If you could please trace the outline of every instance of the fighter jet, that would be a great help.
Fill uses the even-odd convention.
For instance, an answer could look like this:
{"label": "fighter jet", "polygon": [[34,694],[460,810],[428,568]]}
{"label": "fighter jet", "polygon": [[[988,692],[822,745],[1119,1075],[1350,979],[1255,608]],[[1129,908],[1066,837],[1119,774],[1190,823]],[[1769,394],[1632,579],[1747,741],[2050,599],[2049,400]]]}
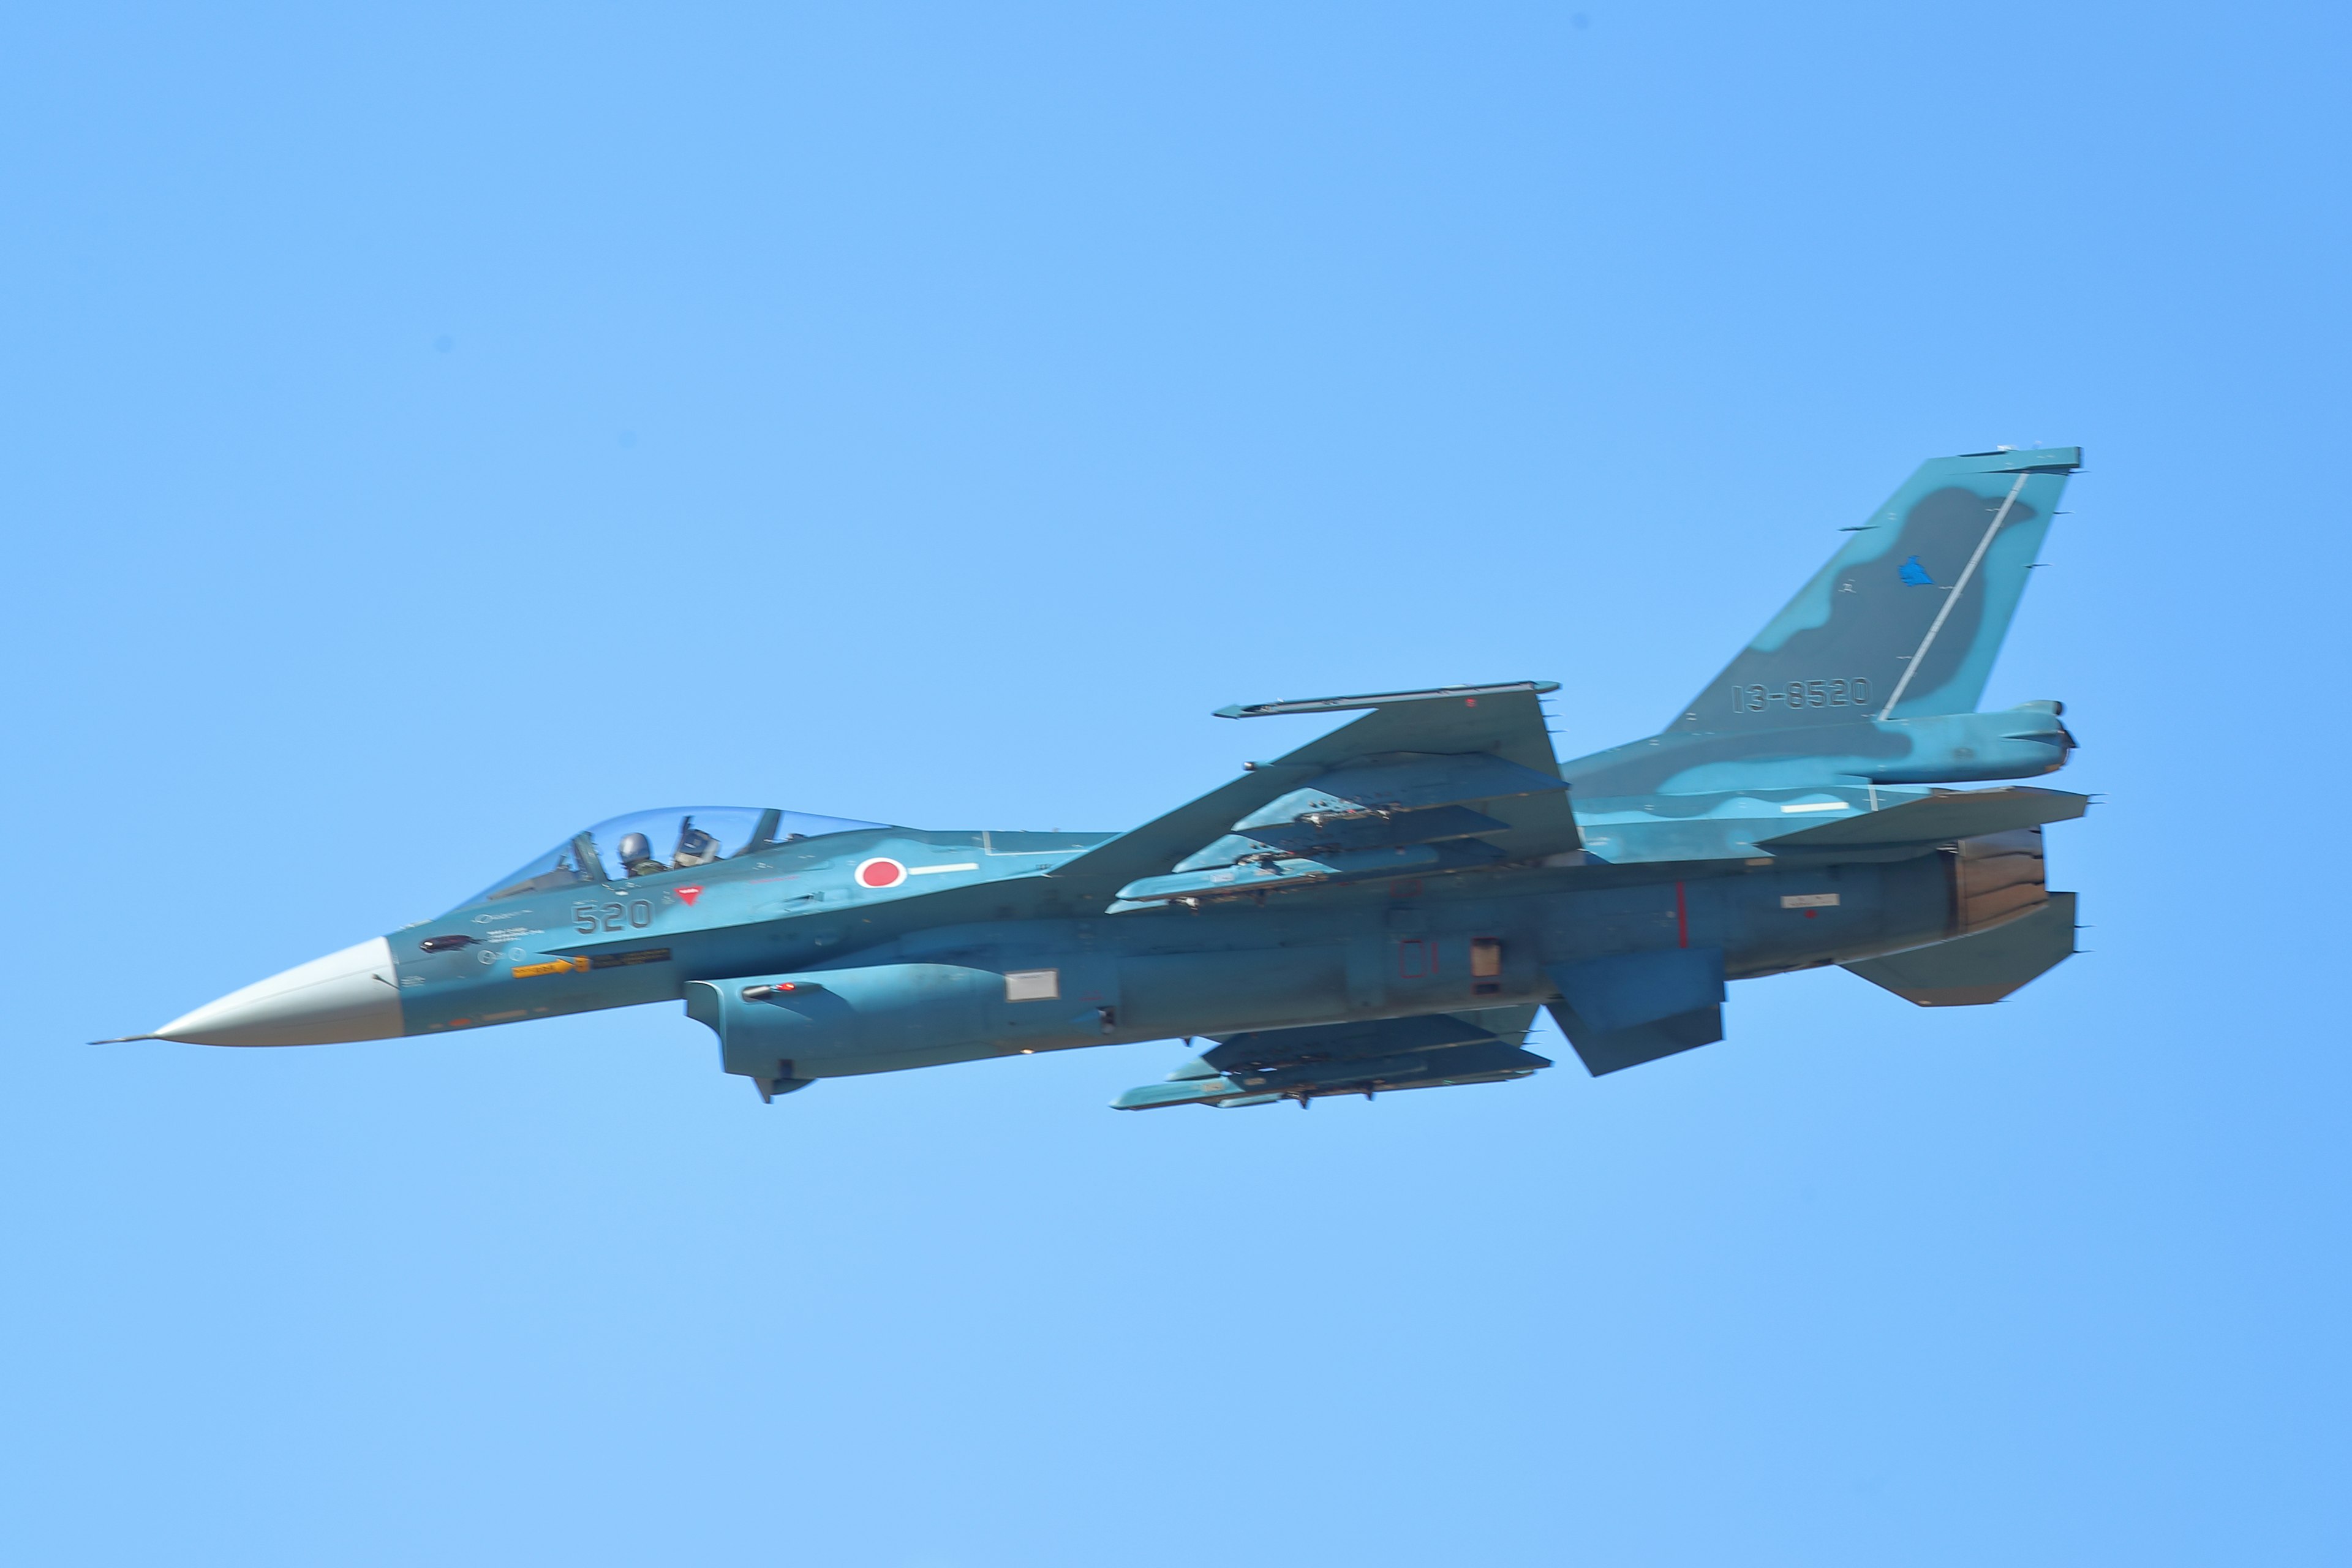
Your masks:
{"label": "fighter jet", "polygon": [[1178,1039],[1209,1047],[1114,1105],[1234,1107],[1522,1079],[1554,1064],[1525,1047],[1538,1009],[1548,1009],[1589,1073],[1609,1074],[1723,1039],[1727,983],[1833,964],[1922,1006],[1979,1005],[2007,996],[2074,952],[2075,895],[2046,888],[2043,827],[2084,815],[2086,796],[2027,786],[1950,789],[2053,773],[2075,746],[2057,701],[1976,709],[2079,448],[1985,451],[1928,461],[1864,521],[1765,628],[1656,734],[1562,763],[1555,757],[1539,680],[1237,705],[1219,714],[1250,723],[1351,716],[1192,802],[1124,833],[933,831],[772,808],[695,807],[638,812],[576,832],[432,920],[369,940],[232,993],[139,1037],[225,1046],[286,1046],[430,1036],[608,1008],[677,1002],[717,1036],[721,1064],[769,1099],[826,1079],[1083,1047]]}

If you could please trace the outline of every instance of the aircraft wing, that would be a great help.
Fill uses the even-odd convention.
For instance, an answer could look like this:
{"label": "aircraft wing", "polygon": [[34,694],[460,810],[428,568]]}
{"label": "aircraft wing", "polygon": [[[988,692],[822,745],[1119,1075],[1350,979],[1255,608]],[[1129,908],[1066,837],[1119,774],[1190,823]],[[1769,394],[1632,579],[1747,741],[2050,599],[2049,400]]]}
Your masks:
{"label": "aircraft wing", "polygon": [[1129,1090],[1113,1102],[1117,1109],[1139,1110],[1182,1104],[1234,1106],[1353,1094],[1510,1080],[1551,1066],[1551,1061],[1522,1048],[1538,1008],[1530,1005],[1427,1016],[1251,1032],[1216,1037],[1213,1048],[1181,1068],[1165,1081]]}
{"label": "aircraft wing", "polygon": [[1286,758],[1282,763],[1264,764],[1202,797],[1092,848],[1051,870],[1049,879],[1108,892],[1134,879],[1164,871],[1222,834],[1234,821],[1286,793],[1321,770],[1309,765],[1292,765]]}
{"label": "aircraft wing", "polygon": [[1363,710],[1363,716],[1275,760],[1251,765],[1240,779],[1066,861],[1048,879],[1120,899],[1124,906],[1225,897],[1360,878],[1430,875],[1573,850],[1581,845],[1538,700],[1557,683],[1522,683],[1267,703],[1221,709],[1222,717],[1251,718]]}

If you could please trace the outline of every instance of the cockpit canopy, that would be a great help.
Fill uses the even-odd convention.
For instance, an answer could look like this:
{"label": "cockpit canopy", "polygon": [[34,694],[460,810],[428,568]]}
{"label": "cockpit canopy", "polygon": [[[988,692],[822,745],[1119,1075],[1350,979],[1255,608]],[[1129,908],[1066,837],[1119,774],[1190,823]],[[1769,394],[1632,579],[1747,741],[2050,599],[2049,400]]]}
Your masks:
{"label": "cockpit canopy", "polygon": [[880,827],[885,824],[766,808],[730,806],[656,808],[614,818],[582,831],[466,901],[469,905],[695,868],[829,834]]}

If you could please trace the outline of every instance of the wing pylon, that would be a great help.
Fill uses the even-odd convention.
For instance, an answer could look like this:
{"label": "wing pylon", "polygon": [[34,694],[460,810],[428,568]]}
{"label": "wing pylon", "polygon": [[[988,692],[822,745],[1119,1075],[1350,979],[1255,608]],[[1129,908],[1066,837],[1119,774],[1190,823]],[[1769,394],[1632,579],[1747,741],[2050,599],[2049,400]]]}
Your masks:
{"label": "wing pylon", "polygon": [[1530,1005],[1244,1033],[1218,1038],[1214,1047],[1180,1068],[1165,1081],[1129,1090],[1112,1103],[1118,1110],[1141,1110],[1187,1104],[1233,1107],[1346,1095],[1504,1081],[1524,1078],[1553,1063],[1521,1047],[1537,1009]]}

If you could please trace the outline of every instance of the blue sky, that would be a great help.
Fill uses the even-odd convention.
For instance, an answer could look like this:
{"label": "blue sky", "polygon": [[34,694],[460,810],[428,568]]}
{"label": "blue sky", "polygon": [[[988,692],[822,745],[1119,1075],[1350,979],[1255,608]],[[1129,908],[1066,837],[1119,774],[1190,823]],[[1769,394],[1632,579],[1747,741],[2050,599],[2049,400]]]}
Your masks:
{"label": "blue sky", "polygon": [[[2326,7],[1634,5],[53,8],[15,16],[0,64],[0,515],[6,518],[8,964],[0,1146],[0,1555],[36,1563],[1424,1564],[2338,1563],[2349,1554],[2342,936],[2343,526],[2347,23]],[[1999,1008],[1924,1013],[1834,970],[1738,986],[1726,1044],[1621,1075],[1257,1111],[1113,1115],[1104,1102],[1180,1055],[1141,1045],[832,1084],[765,1108],[673,1007],[307,1052],[88,1045],[443,907],[580,824],[667,801],[751,802],[941,827],[1121,827],[1210,787],[1273,742],[1208,715],[1222,703],[1465,680],[1553,679],[1571,753],[1655,730],[1919,458],[2006,442],[2088,450],[1986,701],[2063,697],[2084,747],[2063,782],[2105,803],[2053,836],[2053,881],[2082,889],[2089,952]]]}

